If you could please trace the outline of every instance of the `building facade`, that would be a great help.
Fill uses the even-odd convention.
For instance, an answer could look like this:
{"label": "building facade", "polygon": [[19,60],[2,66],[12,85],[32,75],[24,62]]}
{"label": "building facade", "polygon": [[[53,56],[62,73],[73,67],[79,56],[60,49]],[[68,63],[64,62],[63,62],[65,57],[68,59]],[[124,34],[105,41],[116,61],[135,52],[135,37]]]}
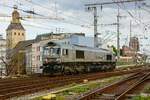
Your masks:
{"label": "building facade", "polygon": [[5,76],[6,72],[6,67],[5,63],[6,59],[6,39],[3,39],[2,35],[0,35],[0,77],[1,77]]}
{"label": "building facade", "polygon": [[123,47],[122,45],[122,55],[128,57],[133,57],[136,53],[134,50],[129,47],[124,45]]}
{"label": "building facade", "polygon": [[18,11],[17,12],[17,8],[14,8],[14,10],[12,14],[12,20],[7,29],[6,30],[6,34],[7,48],[8,50],[14,48],[18,43],[18,42],[26,40],[25,39],[25,30],[21,23],[20,19],[20,15]]}
{"label": "building facade", "polygon": [[139,44],[139,39],[136,37],[131,37],[129,42],[129,46],[127,46],[123,45],[122,48],[122,52],[123,56],[134,57],[140,49]]}
{"label": "building facade", "polygon": [[139,41],[137,37],[131,37],[130,40],[129,44],[129,48],[136,52],[140,50],[139,45]]}

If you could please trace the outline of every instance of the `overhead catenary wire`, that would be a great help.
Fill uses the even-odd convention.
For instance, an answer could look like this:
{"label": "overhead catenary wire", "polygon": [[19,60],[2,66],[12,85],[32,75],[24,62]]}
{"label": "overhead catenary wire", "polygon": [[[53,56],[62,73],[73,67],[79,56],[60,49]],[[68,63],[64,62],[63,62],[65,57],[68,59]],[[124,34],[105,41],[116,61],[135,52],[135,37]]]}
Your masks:
{"label": "overhead catenary wire", "polygon": [[[34,11],[21,9],[19,8],[16,9],[25,13],[35,15],[40,17],[34,17],[36,16],[32,17],[34,16],[28,16],[25,18],[32,18],[41,19],[45,19],[58,20],[64,20],[62,19],[55,18],[53,17],[45,16],[41,14],[39,14]],[[8,5],[0,4],[1,6],[9,8],[14,9],[14,7]]]}
{"label": "overhead catenary wire", "polygon": [[[37,25],[31,24],[27,23],[29,24],[22,23],[22,25],[29,26],[30,27],[40,29],[38,28],[45,30],[52,30],[52,28],[46,27],[43,25],[39,24]],[[6,20],[5,20],[1,20],[1,22],[11,22]],[[25,21],[25,20],[24,19],[24,21]],[[55,28],[56,28],[56,27],[55,26]]]}
{"label": "overhead catenary wire", "polygon": [[150,10],[144,8],[140,6],[140,8],[149,13],[150,15]]}
{"label": "overhead catenary wire", "polygon": [[[147,24],[141,20],[144,20],[142,19],[141,19],[141,15],[139,15],[139,17],[140,19],[138,19],[133,16],[132,19],[134,19],[137,24],[140,25],[142,24],[144,29],[144,32],[146,28],[145,27],[149,24]],[[139,5],[138,8],[143,10],[149,13],[150,13],[149,10],[144,9],[144,8]],[[143,4],[142,2],[142,5],[145,5],[145,3]],[[124,5],[124,7],[125,7],[125,6]],[[128,12],[129,12],[129,11],[128,10]],[[138,22],[137,23],[137,21],[138,21]]]}
{"label": "overhead catenary wire", "polygon": [[[57,18],[50,18],[40,14],[36,14],[36,15],[41,15],[40,17],[30,17],[30,16],[26,16],[26,18],[33,18],[34,19],[35,18],[35,19],[48,19],[49,20],[50,19],[50,20],[58,20]],[[72,25],[76,25],[82,27],[82,28],[91,28],[86,26],[86,25],[76,24],[77,23],[69,22],[69,21],[61,21],[62,23],[66,23],[66,24],[72,24]],[[35,15],[35,13],[30,13],[28,10],[27,11],[22,9],[17,9],[26,13]],[[15,8],[7,5],[0,4],[0,5],[3,5],[4,7],[8,7],[8,8]],[[23,17],[22,17],[23,18]],[[25,18],[25,17],[24,18]],[[60,21],[60,20],[59,20]]]}
{"label": "overhead catenary wire", "polygon": [[[44,16],[33,11],[20,9],[21,8],[18,8],[16,9],[26,13],[31,14],[32,14],[44,17]],[[0,4],[1,6],[10,8],[14,8],[14,7],[2,4]]]}
{"label": "overhead catenary wire", "polygon": [[116,38],[116,34],[115,34],[113,35],[112,35],[106,39],[104,39],[103,44],[105,44],[109,42],[111,41],[109,40],[114,40],[112,39]]}
{"label": "overhead catenary wire", "polygon": [[[52,32],[57,31],[59,31],[56,29],[60,29],[58,30],[63,29],[64,30],[66,28],[62,28],[55,26],[51,26],[51,29],[50,27],[46,27],[44,26],[48,26],[40,23],[35,22],[37,23],[33,24],[29,24],[31,21],[27,20],[23,20],[25,23],[25,21],[29,23],[27,24],[23,23],[22,23],[24,26],[28,26],[34,28],[39,29],[39,28],[43,30],[48,30]],[[11,22],[9,21],[7,21],[7,22]],[[5,21],[5,22],[6,22],[6,21]]]}
{"label": "overhead catenary wire", "polygon": [[[25,19],[25,18],[29,18],[29,16],[23,16],[23,17],[20,17],[21,20],[26,21],[29,23],[32,21],[28,19]],[[0,18],[11,18],[11,16],[8,16],[3,14],[0,14]],[[35,21],[33,21],[35,24],[42,25],[42,26],[47,26],[46,24],[43,24],[43,23],[39,23],[37,21],[35,22]],[[39,18],[39,17],[33,17],[38,19],[43,19],[43,18]],[[56,28],[56,26],[50,26],[49,24],[48,26],[50,26],[50,27],[55,27]],[[45,18],[44,18],[45,19]]]}
{"label": "overhead catenary wire", "polygon": [[[142,19],[141,20],[141,15],[139,15],[140,20],[136,18],[131,14],[129,14],[133,16],[132,17],[138,25],[140,24],[144,25],[144,27],[148,25],[146,23],[141,21]],[[142,7],[140,6],[142,5],[138,5],[138,8],[143,10],[149,13],[150,13],[150,11]],[[144,3],[141,4],[146,7],[150,7],[150,6],[149,6]],[[124,5],[124,7],[125,7],[125,6]],[[129,12],[129,11],[128,10],[128,12]],[[138,21],[138,22],[137,23],[137,21]]]}
{"label": "overhead catenary wire", "polygon": [[[133,14],[125,8],[124,3],[121,4],[124,6],[124,9],[122,10],[126,11],[131,18],[134,19],[137,24],[145,24],[139,20],[140,19],[135,18]],[[120,6],[118,7],[122,9],[122,5],[121,7],[118,3],[117,5]],[[115,0],[111,0],[113,1]]]}
{"label": "overhead catenary wire", "polygon": [[[75,19],[74,20],[86,23],[90,24],[88,23],[90,22],[83,20],[81,20],[81,19],[74,16],[64,14],[64,12],[63,14],[61,10],[60,12],[57,8],[57,13],[65,16],[71,19]],[[25,1],[26,1],[32,4],[40,7],[48,10],[53,9],[48,7],[42,5],[38,3],[36,3],[32,1],[24,0]],[[56,11],[55,10],[55,9],[52,10]]]}

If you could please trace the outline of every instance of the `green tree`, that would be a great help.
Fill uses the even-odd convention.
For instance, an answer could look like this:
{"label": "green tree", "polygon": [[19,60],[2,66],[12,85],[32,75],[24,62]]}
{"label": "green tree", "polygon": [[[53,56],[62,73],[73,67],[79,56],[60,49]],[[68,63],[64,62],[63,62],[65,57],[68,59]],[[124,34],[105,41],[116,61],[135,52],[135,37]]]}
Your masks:
{"label": "green tree", "polygon": [[123,51],[124,50],[120,49],[120,56],[123,56]]}
{"label": "green tree", "polygon": [[117,55],[117,49],[114,45],[110,46],[113,48],[113,52],[116,57]]}

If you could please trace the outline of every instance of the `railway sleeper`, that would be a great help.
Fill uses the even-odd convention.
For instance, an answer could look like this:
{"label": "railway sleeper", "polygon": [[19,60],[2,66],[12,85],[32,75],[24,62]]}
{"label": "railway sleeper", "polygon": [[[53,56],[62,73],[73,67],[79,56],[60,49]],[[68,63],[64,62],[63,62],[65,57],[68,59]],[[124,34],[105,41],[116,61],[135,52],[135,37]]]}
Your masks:
{"label": "railway sleeper", "polygon": [[94,99],[91,100],[114,100],[115,99],[115,95],[113,94],[103,94],[101,95],[96,96]]}
{"label": "railway sleeper", "polygon": [[98,98],[111,99],[111,100],[115,98],[116,96],[116,94],[108,94],[102,93],[104,94],[99,94],[99,97]]}

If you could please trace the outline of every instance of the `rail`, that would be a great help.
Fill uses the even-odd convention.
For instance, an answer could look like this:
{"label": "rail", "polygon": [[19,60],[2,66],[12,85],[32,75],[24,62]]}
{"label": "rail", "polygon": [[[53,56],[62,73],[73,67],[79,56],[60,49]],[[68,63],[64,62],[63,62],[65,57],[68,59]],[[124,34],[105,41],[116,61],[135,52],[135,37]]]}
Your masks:
{"label": "rail", "polygon": [[116,82],[112,84],[106,86],[102,88],[101,88],[91,91],[90,92],[83,95],[78,98],[80,100],[92,100],[92,99],[96,100],[97,97],[97,100],[101,99],[105,100],[105,99],[107,100],[108,98],[114,100],[123,100],[123,99],[127,93],[140,84],[147,80],[150,75],[150,72],[142,72],[138,73],[140,72],[137,73],[132,75],[127,78],[122,80],[118,82]]}

